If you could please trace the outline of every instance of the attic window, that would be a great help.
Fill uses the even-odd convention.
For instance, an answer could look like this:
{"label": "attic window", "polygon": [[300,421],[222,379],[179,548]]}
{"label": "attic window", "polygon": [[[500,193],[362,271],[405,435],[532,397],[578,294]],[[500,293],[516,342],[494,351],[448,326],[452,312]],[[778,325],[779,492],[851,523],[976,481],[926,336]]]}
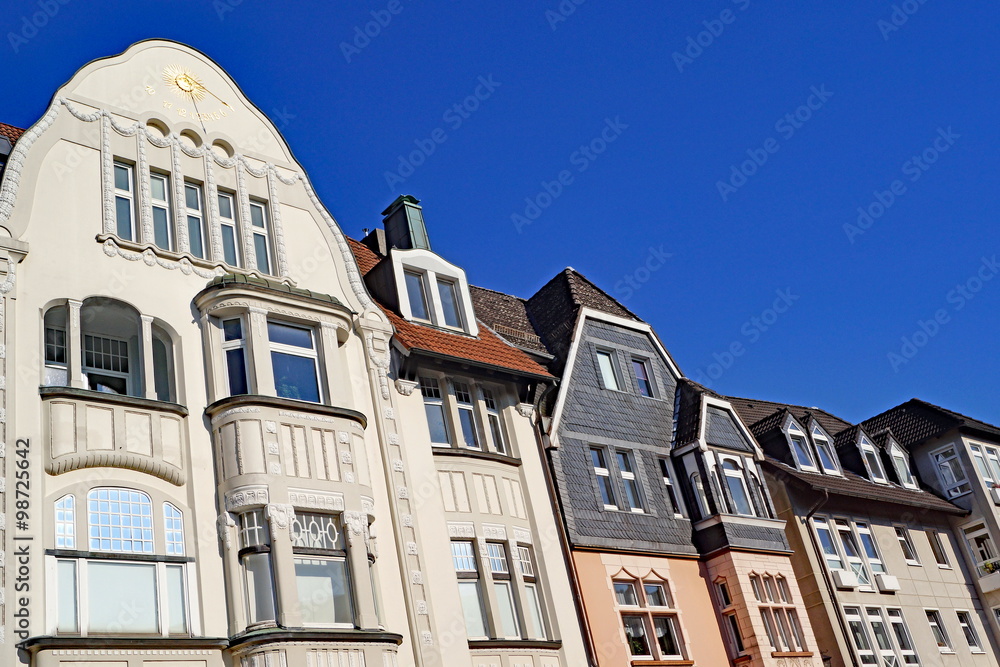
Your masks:
{"label": "attic window", "polygon": [[790,431],[790,438],[792,451],[799,468],[805,470],[816,470],[816,466],[812,458],[812,455],[808,448],[804,435],[796,431]]}
{"label": "attic window", "polygon": [[409,271],[405,271],[405,281],[412,319],[430,321],[430,317],[424,284],[423,277],[420,273]]}
{"label": "attic window", "polygon": [[475,317],[471,309],[471,303],[466,284],[460,276],[441,274],[442,266],[426,267],[410,265],[410,261],[418,262],[428,258],[413,257],[407,259],[407,263],[399,267],[402,271],[403,281],[397,287],[406,294],[400,294],[400,304],[401,314],[407,319],[448,329],[457,330],[476,335],[478,330],[471,324]]}
{"label": "attic window", "polygon": [[837,464],[832,445],[830,440],[818,425],[813,427],[811,433],[819,456],[819,460],[824,472],[832,474],[840,474],[840,470]]}
{"label": "attic window", "polygon": [[916,489],[918,485],[910,470],[909,461],[905,451],[894,442],[893,442],[890,449],[892,461],[901,485],[907,488]]}
{"label": "attic window", "polygon": [[867,470],[872,481],[880,483],[888,483],[877,452],[875,448],[869,440],[863,434],[858,444],[860,450]]}

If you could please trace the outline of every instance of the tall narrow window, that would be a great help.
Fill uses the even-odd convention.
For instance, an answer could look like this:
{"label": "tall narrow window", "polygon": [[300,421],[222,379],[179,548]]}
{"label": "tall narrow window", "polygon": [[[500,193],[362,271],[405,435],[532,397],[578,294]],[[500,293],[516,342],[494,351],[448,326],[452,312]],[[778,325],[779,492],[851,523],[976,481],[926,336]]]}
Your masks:
{"label": "tall narrow window", "polygon": [[670,462],[664,458],[660,458],[658,461],[663,482],[665,494],[667,498],[670,509],[674,515],[680,517],[682,515],[673,484],[670,467]]}
{"label": "tall narrow window", "polygon": [[240,236],[237,222],[235,201],[232,194],[219,192],[218,197],[219,214],[220,218],[223,261],[232,266],[242,266],[239,260],[241,245],[239,241]]}
{"label": "tall narrow window", "polygon": [[595,447],[590,450],[592,462],[595,472],[603,504],[606,509],[618,509],[614,487],[607,464],[605,449]]}
{"label": "tall narrow window", "polygon": [[484,388],[482,391],[494,447],[497,452],[503,454],[508,454],[509,450],[497,402],[492,390]]}
{"label": "tall narrow window", "polygon": [[979,523],[963,530],[977,568],[977,573],[980,577],[997,571],[1000,564],[998,560],[998,554],[990,533],[985,524]]}
{"label": "tall narrow window", "polygon": [[925,610],[926,616],[933,636],[939,649],[943,652],[948,652],[952,651],[952,647],[941,617],[939,611],[935,610]]}
{"label": "tall narrow window", "polygon": [[961,628],[965,636],[968,645],[972,652],[983,652],[983,647],[976,630],[970,613],[966,611],[957,611],[957,617]]}
{"label": "tall narrow window", "polygon": [[623,615],[622,619],[631,656],[634,657],[651,657],[652,655],[649,643],[646,625],[646,616],[641,616]]}
{"label": "tall narrow window", "polygon": [[652,381],[648,363],[645,359],[632,358],[633,369],[635,373],[639,391],[642,396],[651,397],[654,395]]}
{"label": "tall narrow window", "polygon": [[270,551],[270,538],[263,508],[241,513],[239,526],[240,546],[239,555],[244,577],[244,588],[247,604],[248,622],[252,624],[275,620],[274,588],[271,570]]}
{"label": "tall narrow window", "polygon": [[251,200],[249,205],[256,266],[257,270],[264,274],[271,274],[272,257],[271,252],[271,228],[266,203]]}
{"label": "tall narrow window", "polygon": [[166,552],[169,555],[183,556],[185,551],[184,546],[183,519],[181,511],[170,503],[163,503]]}
{"label": "tall narrow window", "polygon": [[894,530],[905,560],[909,564],[919,565],[919,560],[917,556],[916,551],[913,545],[907,528],[898,525]]}
{"label": "tall narrow window", "polygon": [[811,453],[806,443],[805,435],[792,425],[789,430],[789,437],[791,444],[791,449],[797,465],[800,469],[811,470],[816,470],[816,466]]}
{"label": "tall narrow window", "polygon": [[897,646],[903,659],[904,664],[909,665],[919,665],[920,663],[916,653],[912,638],[905,623],[901,609],[887,609],[887,614]]}
{"label": "tall narrow window", "polygon": [[937,466],[938,474],[945,493],[950,499],[969,492],[971,487],[953,446],[933,453],[932,458]]}
{"label": "tall narrow window", "polygon": [[527,613],[533,623],[529,636],[534,639],[547,639],[547,632],[532,557],[531,548],[518,545],[517,550],[519,556],[520,570],[525,586]]}
{"label": "tall narrow window", "polygon": [[865,565],[859,549],[857,541],[848,521],[837,519],[834,522],[846,560],[851,569],[856,575],[861,586],[866,588],[871,586],[871,577]]}
{"label": "tall narrow window", "polygon": [[635,472],[634,460],[632,454],[626,451],[617,451],[616,454],[619,468],[625,490],[625,495],[630,509],[635,512],[644,512],[641,490]]}
{"label": "tall narrow window", "polygon": [[869,473],[870,479],[875,482],[883,483],[887,482],[883,468],[877,452],[874,446],[865,436],[861,436],[859,445],[865,465]]}
{"label": "tall narrow window", "polygon": [[488,636],[478,570],[473,543],[469,541],[454,541],[451,543],[454,568],[459,579],[458,583],[461,603],[463,608],[467,633],[469,639],[480,639]]}
{"label": "tall narrow window", "polygon": [[492,579],[499,613],[498,632],[504,638],[520,638],[519,620],[510,579],[510,573],[505,545],[501,543],[486,543],[487,549],[487,558]]}
{"label": "tall narrow window", "polygon": [[170,193],[169,177],[162,174],[150,173],[150,192],[152,204],[153,240],[156,246],[166,250],[173,250],[173,233],[171,220]]}
{"label": "tall narrow window", "polygon": [[268,332],[276,393],[279,397],[319,403],[322,400],[318,376],[318,358],[313,331],[309,328],[273,321],[268,321]]}
{"label": "tall narrow window", "polygon": [[859,608],[855,607],[846,607],[844,610],[854,647],[863,665],[877,665],[878,661],[869,633],[867,625],[863,619]]}
{"label": "tall narrow window", "polygon": [[59,499],[55,504],[55,538],[56,548],[61,549],[76,549],[75,512],[75,497],[71,494]]}
{"label": "tall narrow window", "polygon": [[813,426],[812,435],[819,457],[819,461],[825,473],[840,474],[840,470],[837,464],[837,460],[830,440],[817,424]]}
{"label": "tall narrow window", "polygon": [[691,487],[693,491],[697,507],[699,518],[706,518],[709,514],[709,510],[708,503],[703,481],[699,472],[694,472],[690,476]]}
{"label": "tall narrow window", "polygon": [[229,395],[249,394],[246,341],[243,332],[243,324],[241,318],[235,318],[222,321],[223,335],[223,350],[225,355]]}
{"label": "tall narrow window", "polygon": [[134,174],[132,166],[122,163],[114,162],[114,171],[115,202],[116,222],[116,234],[124,240],[132,241],[136,240],[134,220],[135,203],[134,196]]}
{"label": "tall narrow window", "polygon": [[1000,451],[992,447],[984,447],[984,449],[988,463],[994,479],[1000,481]]}
{"label": "tall narrow window", "polygon": [[725,459],[722,464],[725,480],[734,504],[735,513],[751,516],[754,515],[742,470],[736,462],[730,459]]}
{"label": "tall narrow window", "polygon": [[445,417],[444,408],[440,387],[438,380],[432,377],[421,376],[419,380],[431,442],[435,444],[450,445],[449,431]]}
{"label": "tall narrow window", "polygon": [[68,357],[68,350],[66,330],[67,310],[66,306],[57,306],[47,310],[44,316],[44,347],[45,375],[44,382],[46,386],[64,386],[68,384],[68,373],[67,369]]}
{"label": "tall narrow window", "polygon": [[984,482],[989,486],[995,481],[993,478],[985,458],[982,447],[977,445],[970,445],[970,452]]}
{"label": "tall narrow window", "polygon": [[462,441],[465,447],[472,449],[482,449],[479,439],[479,435],[472,397],[471,389],[467,383],[455,381],[453,383],[458,410],[459,423],[462,431]]}
{"label": "tall narrow window", "polygon": [[292,537],[295,575],[302,618],[305,625],[345,627],[354,627],[354,617],[343,532],[339,528],[337,519],[334,515],[306,512],[295,512],[292,524]]}
{"label": "tall narrow window", "polygon": [[951,567],[939,532],[935,530],[925,530],[926,534],[937,564],[942,567]]}
{"label": "tall narrow window", "polygon": [[196,257],[205,259],[204,215],[202,190],[200,186],[185,182],[185,199],[187,218],[190,252]]}
{"label": "tall narrow window", "polygon": [[597,350],[597,357],[598,365],[604,387],[609,389],[618,390],[620,389],[613,352],[605,350]]}
{"label": "tall narrow window", "polygon": [[901,485],[907,488],[916,489],[918,485],[911,472],[908,458],[903,450],[899,447],[893,446],[891,450],[891,456],[896,473]]}
{"label": "tall narrow window", "polygon": [[449,327],[462,328],[462,323],[456,286],[454,282],[441,279],[437,279],[437,285],[441,303],[442,312],[444,319],[444,324]]}
{"label": "tall narrow window", "polygon": [[859,537],[870,567],[873,573],[885,573],[886,569],[884,565],[879,552],[873,535],[867,523],[855,522]]}
{"label": "tall narrow window", "polygon": [[410,308],[411,318],[419,320],[430,321],[430,313],[426,296],[423,274],[412,271],[405,271],[404,274],[407,297]]}
{"label": "tall narrow window", "polygon": [[828,522],[825,518],[818,517],[814,517],[813,522],[828,567],[832,570],[839,570],[844,568],[843,561],[838,550],[834,537]]}
{"label": "tall narrow window", "polygon": [[881,609],[874,607],[869,607],[865,610],[867,620],[871,629],[875,642],[881,658],[884,665],[899,665],[898,658],[894,650],[890,636],[890,632],[885,622]]}

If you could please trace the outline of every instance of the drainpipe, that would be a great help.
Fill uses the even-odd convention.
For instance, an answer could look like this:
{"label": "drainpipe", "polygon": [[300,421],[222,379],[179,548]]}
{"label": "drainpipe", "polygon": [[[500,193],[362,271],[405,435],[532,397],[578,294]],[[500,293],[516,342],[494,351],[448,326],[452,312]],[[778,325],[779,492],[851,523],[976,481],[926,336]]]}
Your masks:
{"label": "drainpipe", "polygon": [[811,526],[813,516],[829,499],[829,491],[822,489],[823,496],[812,507],[806,515],[806,529],[815,552],[824,561],[819,565],[831,600],[835,607],[835,615],[847,645],[851,662],[854,667],[861,667],[851,647],[851,636],[837,601],[835,589],[823,555],[823,551]]}
{"label": "drainpipe", "polygon": [[570,552],[568,536],[565,529],[563,508],[555,488],[551,467],[551,462],[548,449],[544,444],[547,438],[541,427],[540,416],[535,419],[534,427],[536,438],[542,458],[542,464],[551,506],[555,509],[557,514],[555,522],[558,533],[561,550],[569,577],[574,600],[574,605],[583,636],[587,659],[588,667],[598,667],[597,652],[594,644],[589,622],[584,611],[583,598],[574,562]]}

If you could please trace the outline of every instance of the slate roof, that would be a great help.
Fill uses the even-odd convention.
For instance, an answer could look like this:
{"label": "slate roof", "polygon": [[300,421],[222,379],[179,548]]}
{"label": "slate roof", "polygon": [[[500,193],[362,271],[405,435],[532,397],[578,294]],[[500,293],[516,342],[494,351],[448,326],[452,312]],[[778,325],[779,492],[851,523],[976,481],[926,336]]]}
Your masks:
{"label": "slate roof", "polygon": [[706,394],[718,398],[722,398],[719,394],[688,378],[681,378],[678,382],[678,390],[680,397],[678,404],[678,412],[676,416],[676,424],[675,446],[680,447],[696,440],[700,437],[701,427],[701,396]]}
{"label": "slate roof", "polygon": [[[480,326],[478,338],[450,332],[434,327],[425,326],[407,321],[383,305],[378,303],[395,328],[395,340],[407,350],[418,350],[436,357],[493,368],[499,368],[511,372],[551,379],[551,374],[525,352],[520,350],[497,335],[486,326]],[[383,259],[366,245],[350,238],[348,242],[358,262],[362,275],[367,274]],[[483,319],[477,316],[481,323]]]}
{"label": "slate roof", "polygon": [[941,435],[956,428],[1000,441],[1000,428],[993,425],[913,397],[913,399],[862,422],[866,430],[877,431],[890,427],[894,437],[899,444],[907,448],[924,441]]}
{"label": "slate roof", "polygon": [[732,414],[728,411],[718,407],[709,405],[707,409],[707,427],[706,440],[707,444],[743,452],[751,453],[755,451],[753,446],[739,429]]}
{"label": "slate roof", "polygon": [[803,427],[808,427],[809,418],[815,418],[829,435],[833,436],[853,424],[828,412],[814,407],[808,407],[756,399],[733,397],[724,397],[729,401],[745,423],[749,425],[752,432],[757,433],[753,426],[765,418],[773,417],[775,413],[784,409],[794,416],[801,422]]}
{"label": "slate roof", "polygon": [[526,299],[476,286],[470,286],[471,297],[477,317],[483,321],[498,334],[514,345],[531,351],[548,355],[548,351],[535,331],[528,316]]}
{"label": "slate roof", "polygon": [[808,488],[823,490],[836,495],[928,509],[958,515],[968,514],[965,510],[926,491],[907,489],[892,484],[876,484],[850,471],[844,471],[844,477],[819,473],[801,471],[767,456],[766,462],[781,477]]}
{"label": "slate roof", "polygon": [[9,139],[12,145],[22,136],[25,131],[24,129],[18,128],[4,123],[0,123],[0,135]]}

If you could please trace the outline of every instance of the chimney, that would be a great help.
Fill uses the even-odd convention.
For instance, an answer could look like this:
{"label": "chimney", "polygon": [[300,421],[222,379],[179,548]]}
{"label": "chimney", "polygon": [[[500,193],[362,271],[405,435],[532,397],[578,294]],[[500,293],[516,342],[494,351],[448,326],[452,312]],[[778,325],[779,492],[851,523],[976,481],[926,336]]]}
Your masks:
{"label": "chimney", "polygon": [[389,248],[431,250],[419,200],[409,195],[401,195],[388,206],[383,212],[386,237],[386,243]]}

